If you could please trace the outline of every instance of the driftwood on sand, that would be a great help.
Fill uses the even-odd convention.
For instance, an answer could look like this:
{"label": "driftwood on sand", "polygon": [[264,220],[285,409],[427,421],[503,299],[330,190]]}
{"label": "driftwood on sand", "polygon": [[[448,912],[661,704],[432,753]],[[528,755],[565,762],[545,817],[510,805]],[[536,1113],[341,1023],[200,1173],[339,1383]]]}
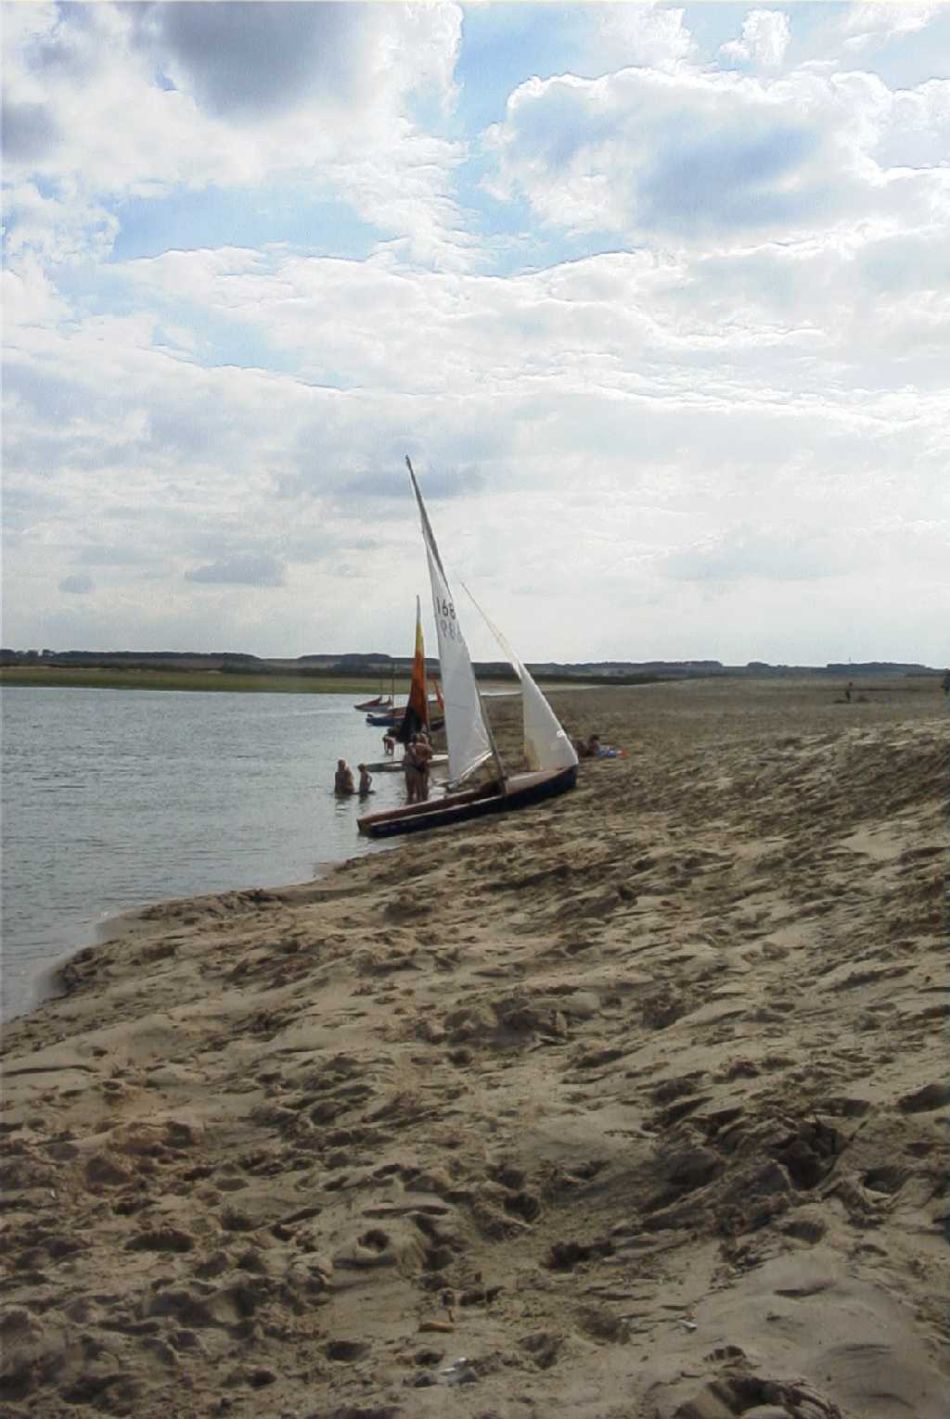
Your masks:
{"label": "driftwood on sand", "polygon": [[118,938],[76,956],[65,973],[69,992],[6,1031],[3,1415],[276,1416],[636,1419],[780,1419],[936,1419],[945,1396],[938,1363],[947,1205],[940,1192],[948,1097],[939,974],[942,857],[950,724],[935,688],[903,681],[849,718],[819,684],[700,682],[563,696],[557,706],[574,733],[593,722],[630,757],[583,764],[577,792],[546,807],[421,838],[295,889],[241,892],[150,908],[124,923]]}

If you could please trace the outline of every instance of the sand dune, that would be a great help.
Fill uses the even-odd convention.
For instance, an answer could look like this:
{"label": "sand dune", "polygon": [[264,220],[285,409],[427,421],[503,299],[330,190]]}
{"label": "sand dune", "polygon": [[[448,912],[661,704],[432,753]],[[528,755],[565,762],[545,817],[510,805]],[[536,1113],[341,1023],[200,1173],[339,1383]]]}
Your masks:
{"label": "sand dune", "polygon": [[[6,1040],[3,1415],[265,1416],[634,1419],[929,1419],[943,1413],[947,1083],[941,963],[950,721],[931,682],[902,682],[860,704],[838,705],[828,685],[696,683],[564,696],[559,704],[571,726],[627,745],[628,759],[583,763],[578,791],[542,808],[409,841],[309,884],[165,904],[128,919],[116,940],[78,954],[66,971],[69,994],[9,1027]],[[513,705],[498,702],[499,733],[511,737]]]}

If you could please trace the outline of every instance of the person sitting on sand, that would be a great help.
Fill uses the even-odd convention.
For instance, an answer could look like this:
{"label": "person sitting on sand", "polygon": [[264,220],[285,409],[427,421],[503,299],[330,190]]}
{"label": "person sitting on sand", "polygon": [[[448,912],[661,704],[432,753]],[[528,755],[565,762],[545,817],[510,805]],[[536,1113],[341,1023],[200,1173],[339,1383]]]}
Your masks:
{"label": "person sitting on sand", "polygon": [[361,798],[367,796],[373,791],[371,787],[372,782],[372,778],[365,764],[358,764],[359,777],[358,793]]}
{"label": "person sitting on sand", "polygon": [[579,758],[619,758],[626,757],[626,750],[608,745],[602,745],[599,734],[591,734],[586,744],[582,741],[575,741],[575,748]]}
{"label": "person sitting on sand", "polygon": [[339,759],[335,776],[334,787],[335,793],[342,795],[352,795],[355,791],[354,778],[351,770],[344,759]]}

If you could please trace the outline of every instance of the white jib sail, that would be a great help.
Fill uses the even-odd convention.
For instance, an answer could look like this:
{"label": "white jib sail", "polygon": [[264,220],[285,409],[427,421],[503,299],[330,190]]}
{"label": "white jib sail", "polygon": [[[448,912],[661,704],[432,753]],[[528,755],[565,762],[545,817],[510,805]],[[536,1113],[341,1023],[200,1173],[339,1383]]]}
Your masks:
{"label": "white jib sail", "polygon": [[496,754],[484,717],[469,653],[461,631],[452,596],[416,479],[408,457],[406,461],[419,508],[432,588],[434,614],[437,632],[449,762],[449,778],[453,783],[463,780]]}
{"label": "white jib sail", "polygon": [[466,586],[466,591],[514,668],[521,684],[524,728],[524,753],[528,768],[537,771],[552,771],[578,765],[578,757],[569,738],[534,679],[515,653],[504,636],[478,604]]}

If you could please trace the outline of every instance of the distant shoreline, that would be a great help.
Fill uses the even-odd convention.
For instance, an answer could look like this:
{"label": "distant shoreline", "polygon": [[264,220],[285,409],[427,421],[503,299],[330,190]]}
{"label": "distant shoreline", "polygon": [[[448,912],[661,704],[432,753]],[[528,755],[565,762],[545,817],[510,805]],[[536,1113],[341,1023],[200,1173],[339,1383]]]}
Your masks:
{"label": "distant shoreline", "polygon": [[[110,668],[94,669],[40,666],[0,668],[0,686],[48,688],[78,688],[202,692],[319,694],[340,693],[367,696],[381,693],[377,679],[292,673],[226,673],[216,670],[157,670]],[[408,693],[408,679],[396,678],[395,695]],[[391,693],[388,685],[383,693]]]}
{"label": "distant shoreline", "polygon": [[[47,688],[79,688],[157,691],[304,694],[349,694],[366,698],[381,694],[408,695],[409,677],[401,674],[381,689],[378,676],[335,675],[324,672],[304,671],[277,673],[271,671],[238,673],[201,669],[187,670],[59,667],[43,666],[0,668],[0,686]],[[653,675],[626,677],[596,677],[555,675],[537,677],[548,686],[588,688],[656,683],[668,677]],[[502,681],[495,672],[479,680],[486,688],[501,684],[517,692],[516,680]]]}
{"label": "distant shoreline", "polygon": [[[160,691],[289,694],[350,694],[364,699],[383,694],[408,695],[409,672],[400,668],[393,677],[312,667],[293,669],[231,669],[161,665],[154,667],[111,665],[57,665],[41,664],[0,665],[0,687],[77,688]],[[731,667],[680,669],[671,662],[668,668],[614,672],[568,667],[528,669],[547,688],[620,688],[665,683],[683,683],[707,680],[763,680],[779,684],[797,680],[815,680],[827,683],[855,681],[863,692],[876,688],[867,683],[872,676],[889,681],[924,682],[929,686],[942,672],[928,667],[887,665],[854,667],[845,671],[839,667]],[[517,690],[515,675],[505,676],[495,665],[475,668],[482,687]],[[429,673],[438,676],[434,665]]]}

